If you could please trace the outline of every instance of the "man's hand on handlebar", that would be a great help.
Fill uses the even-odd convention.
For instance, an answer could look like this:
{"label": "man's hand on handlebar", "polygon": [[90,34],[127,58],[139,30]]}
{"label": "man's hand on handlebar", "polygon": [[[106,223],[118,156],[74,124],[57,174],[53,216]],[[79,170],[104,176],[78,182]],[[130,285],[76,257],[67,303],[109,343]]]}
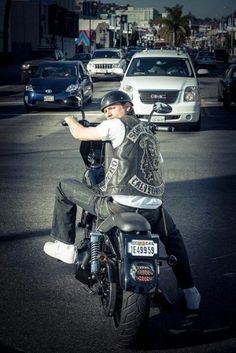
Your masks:
{"label": "man's hand on handlebar", "polygon": [[88,127],[89,126],[89,122],[88,121],[84,119],[78,120],[75,116],[71,115],[67,115],[64,120],[63,120],[61,124],[64,126],[67,126],[74,122],[78,123],[85,127]]}

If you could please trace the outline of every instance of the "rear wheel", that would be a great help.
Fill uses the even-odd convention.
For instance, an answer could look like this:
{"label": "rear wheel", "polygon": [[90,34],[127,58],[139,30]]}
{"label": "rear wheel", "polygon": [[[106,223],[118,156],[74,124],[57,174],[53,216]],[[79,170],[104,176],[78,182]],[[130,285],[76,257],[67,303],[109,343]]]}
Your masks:
{"label": "rear wheel", "polygon": [[116,337],[118,344],[123,347],[129,347],[136,346],[140,342],[141,334],[143,334],[148,320],[150,308],[150,298],[148,294],[139,294],[131,292],[126,291],[122,291],[117,294],[116,306],[114,314],[111,319],[111,326],[112,330]]}

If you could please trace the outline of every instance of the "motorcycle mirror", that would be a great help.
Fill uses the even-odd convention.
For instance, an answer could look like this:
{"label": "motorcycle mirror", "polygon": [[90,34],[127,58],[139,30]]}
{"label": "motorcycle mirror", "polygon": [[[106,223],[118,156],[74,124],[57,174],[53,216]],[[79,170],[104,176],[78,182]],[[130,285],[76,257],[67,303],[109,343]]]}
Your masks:
{"label": "motorcycle mirror", "polygon": [[153,106],[153,110],[157,113],[166,114],[171,112],[172,111],[172,107],[168,104],[160,102],[156,102]]}

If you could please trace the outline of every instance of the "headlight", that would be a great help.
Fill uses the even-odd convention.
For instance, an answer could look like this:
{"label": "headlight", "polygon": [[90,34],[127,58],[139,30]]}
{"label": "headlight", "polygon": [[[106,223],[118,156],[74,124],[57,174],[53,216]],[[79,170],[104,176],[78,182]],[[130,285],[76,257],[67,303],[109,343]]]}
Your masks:
{"label": "headlight", "polygon": [[132,100],[133,96],[133,87],[129,85],[125,85],[120,88],[129,95]]}
{"label": "headlight", "polygon": [[197,101],[198,99],[198,88],[195,86],[188,86],[190,87],[186,87],[184,93],[184,101],[188,102]]}
{"label": "headlight", "polygon": [[22,69],[29,69],[30,68],[30,64],[22,64]]}
{"label": "headlight", "polygon": [[94,66],[94,64],[90,62],[87,64],[87,68],[93,68]]}
{"label": "headlight", "polygon": [[30,92],[34,92],[34,90],[32,86],[33,85],[26,85],[25,87],[25,91]]}
{"label": "headlight", "polygon": [[78,84],[72,84],[68,86],[66,90],[66,92],[72,92],[78,90],[79,87]]}

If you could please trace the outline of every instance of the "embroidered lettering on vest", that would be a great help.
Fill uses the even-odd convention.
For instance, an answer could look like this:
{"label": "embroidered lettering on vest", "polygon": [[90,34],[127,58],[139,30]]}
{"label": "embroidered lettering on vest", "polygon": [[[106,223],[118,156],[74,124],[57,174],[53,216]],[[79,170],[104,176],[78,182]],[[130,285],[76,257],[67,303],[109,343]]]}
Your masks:
{"label": "embroidered lettering on vest", "polygon": [[105,177],[105,185],[101,188],[103,192],[104,191],[107,189],[107,186],[109,182],[112,178],[113,174],[114,175],[118,168],[119,163],[118,159],[112,158],[112,160],[111,161]]}
{"label": "embroidered lettering on vest", "polygon": [[150,133],[150,132],[146,126],[142,123],[138,123],[140,124],[135,125],[130,131],[127,135],[127,138],[130,140],[134,143],[138,140],[139,136],[144,133]]}
{"label": "embroidered lettering on vest", "polygon": [[157,186],[152,186],[147,184],[143,182],[135,175],[129,180],[129,184],[131,185],[137,190],[143,193],[150,195],[154,197],[157,197],[162,195],[164,191],[164,184],[162,183],[161,185]]}

